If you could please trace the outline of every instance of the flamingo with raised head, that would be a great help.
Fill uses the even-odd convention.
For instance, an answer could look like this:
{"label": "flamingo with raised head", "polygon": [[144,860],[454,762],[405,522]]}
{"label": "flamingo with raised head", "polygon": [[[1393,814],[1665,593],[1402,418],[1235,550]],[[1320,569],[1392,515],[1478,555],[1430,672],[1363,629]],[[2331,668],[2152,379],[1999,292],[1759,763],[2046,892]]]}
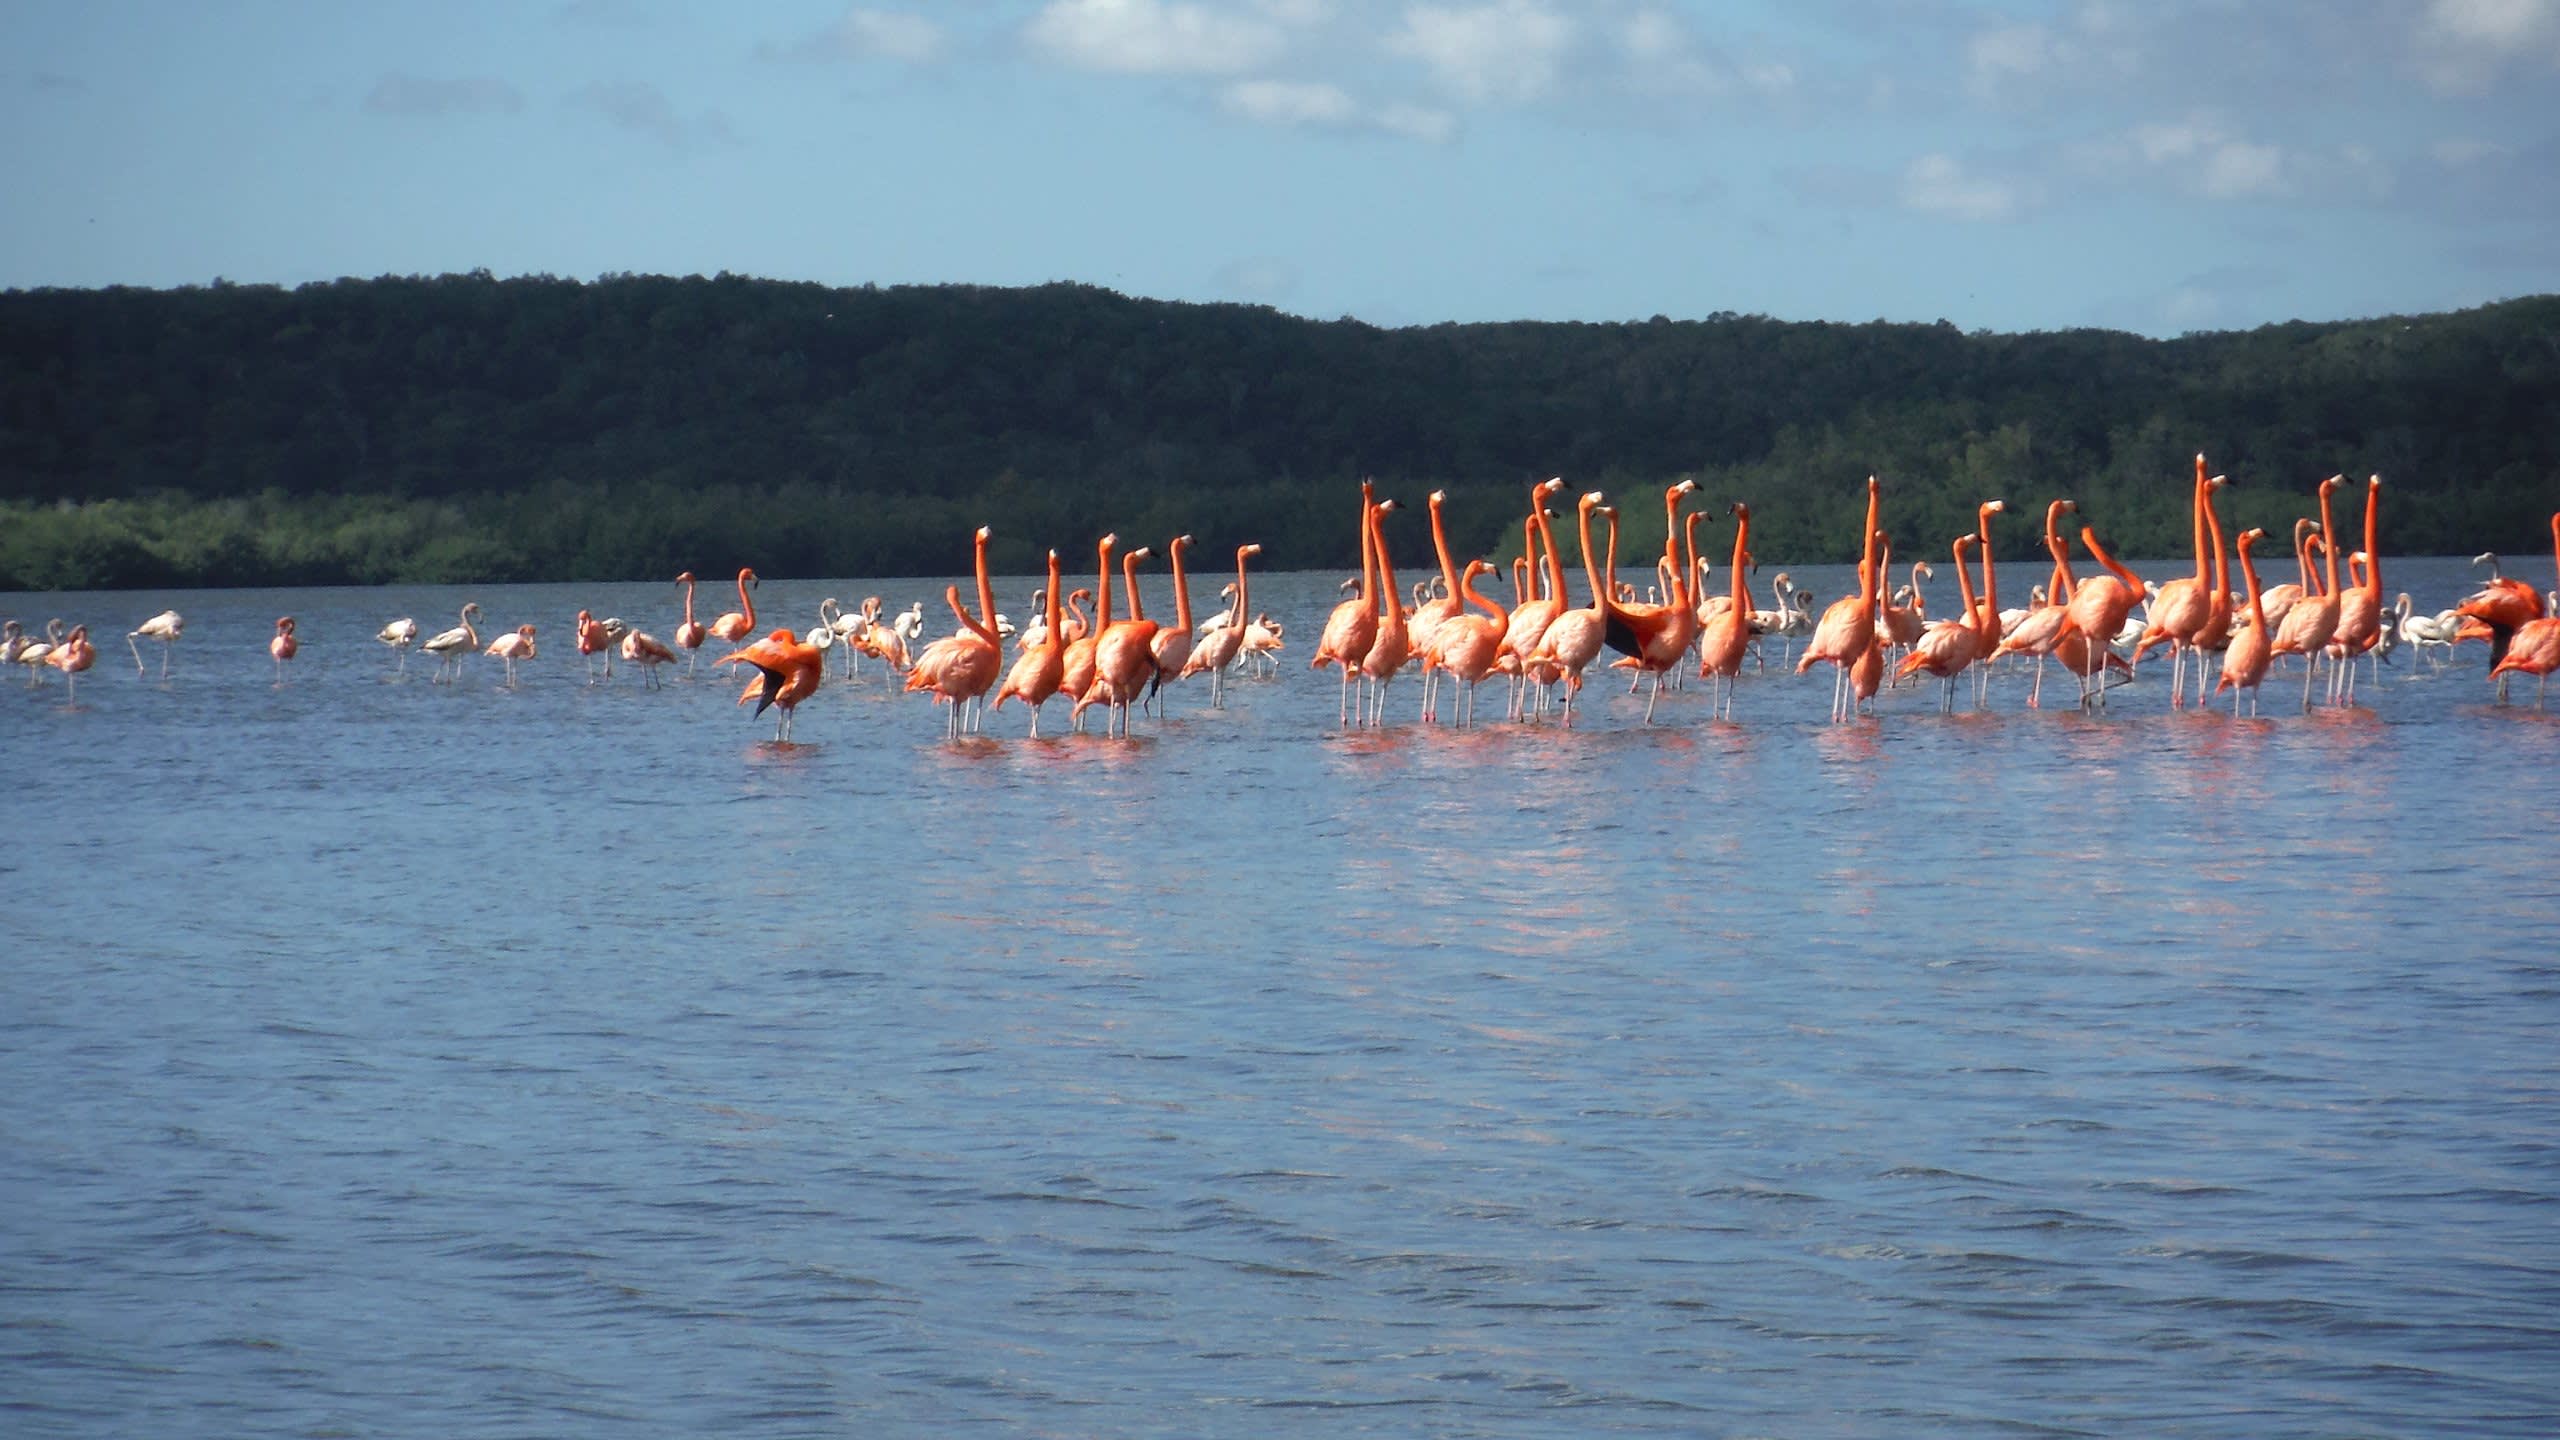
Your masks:
{"label": "flamingo with raised head", "polygon": [[999,711],[1007,698],[1019,698],[1031,708],[1031,735],[1037,738],[1043,705],[1058,693],[1065,671],[1064,656],[1070,642],[1065,638],[1061,597],[1061,568],[1058,553],[1052,548],[1047,555],[1048,583],[1043,592],[1043,620],[1034,633],[1043,637],[1021,649],[994,697],[991,707]]}
{"label": "flamingo with raised head", "polygon": [[1867,502],[1857,592],[1828,606],[1808,641],[1806,653],[1797,660],[1795,673],[1803,675],[1817,663],[1832,663],[1836,668],[1831,718],[1835,723],[1849,719],[1854,710],[1849,688],[1850,670],[1875,643],[1875,588],[1878,578],[1877,546],[1879,538],[1880,482],[1872,475],[1867,482]]}
{"label": "flamingo with raised head", "polygon": [[930,690],[938,702],[952,707],[946,733],[954,737],[977,730],[980,720],[970,711],[995,684],[1002,667],[1002,641],[993,624],[995,610],[986,554],[992,528],[981,526],[975,533],[973,543],[978,612],[974,617],[963,604],[957,586],[946,588],[946,600],[962,629],[930,645],[918,654],[905,682],[907,691]]}
{"label": "flamingo with raised head", "polygon": [[1332,607],[1310,661],[1311,670],[1331,664],[1340,667],[1338,723],[1348,726],[1351,715],[1351,685],[1356,670],[1372,647],[1378,631],[1374,544],[1371,513],[1374,502],[1374,483],[1364,479],[1361,483],[1361,570],[1356,594]]}
{"label": "flamingo with raised head", "polygon": [[1373,726],[1383,725],[1387,689],[1395,673],[1402,668],[1412,654],[1410,634],[1404,613],[1393,601],[1398,590],[1383,534],[1383,517],[1399,506],[1393,499],[1380,502],[1371,510],[1371,538],[1379,590],[1389,599],[1385,612],[1377,624],[1370,648],[1359,660],[1358,669],[1369,689],[1368,710],[1364,723]]}
{"label": "flamingo with raised head", "polygon": [[476,602],[467,602],[460,608],[458,625],[432,636],[419,647],[439,660],[439,670],[432,683],[452,683],[459,679],[462,659],[481,648],[480,636],[473,621],[483,613]]}
{"label": "flamingo with raised head", "polygon": [[756,627],[756,613],[750,589],[761,584],[752,568],[741,568],[736,581],[741,610],[724,613],[711,622],[709,633],[713,637],[732,644],[741,643]]}
{"label": "flamingo with raised head", "polygon": [[[2369,475],[2363,522],[2363,563],[2360,582],[2340,594],[2337,623],[2328,644],[2333,655],[2332,684],[2333,698],[2343,705],[2354,702],[2354,660],[2374,650],[2382,630],[2382,582],[2379,572],[2377,513],[2382,481],[2378,475]],[[2379,683],[2379,656],[2375,660],[2375,680]]]}
{"label": "flamingo with raised head", "polygon": [[1475,582],[1480,575],[1495,573],[1496,567],[1481,558],[1470,561],[1458,581],[1462,600],[1487,612],[1481,616],[1461,611],[1442,620],[1433,630],[1434,662],[1460,685],[1460,726],[1472,727],[1474,698],[1478,684],[1496,668],[1507,629],[1508,611],[1476,589]]}
{"label": "flamingo with raised head", "polygon": [[2237,717],[2240,689],[2250,691],[2252,716],[2257,713],[2259,689],[2271,661],[2271,638],[2252,556],[2253,546],[2266,535],[2262,528],[2250,528],[2237,537],[2236,548],[2243,576],[2243,605],[2250,622],[2245,626],[2235,626],[2226,648],[2221,673],[2213,693],[2218,695],[2225,689],[2233,690],[2232,714]]}
{"label": "flamingo with raised head", "polygon": [[1898,679],[1927,674],[1942,680],[1941,714],[1953,712],[1956,679],[1986,651],[1985,639],[1987,607],[1977,595],[1972,581],[1966,553],[1983,545],[1978,533],[1968,532],[1955,538],[1952,548],[1962,607],[1958,618],[1941,621],[1927,628],[1910,646],[1896,673]]}
{"label": "flamingo with raised head", "polygon": [[1700,677],[1710,680],[1710,705],[1712,718],[1731,721],[1733,695],[1743,659],[1748,652],[1752,636],[1754,613],[1748,588],[1750,514],[1748,504],[1732,501],[1728,507],[1737,525],[1731,564],[1731,604],[1704,619],[1700,635]]}
{"label": "flamingo with raised head", "polygon": [[1578,712],[1578,702],[1587,669],[1605,646],[1606,616],[1600,598],[1604,590],[1599,553],[1592,543],[1591,515],[1606,514],[1614,530],[1616,513],[1604,505],[1602,491],[1585,492],[1577,501],[1576,510],[1580,550],[1592,604],[1559,611],[1548,623],[1527,661],[1532,668],[1552,669],[1565,686],[1561,722],[1569,727]]}
{"label": "flamingo with raised head", "polygon": [[1263,550],[1258,542],[1238,546],[1236,553],[1236,577],[1232,590],[1228,624],[1201,633],[1183,669],[1184,676],[1205,671],[1209,676],[1211,710],[1224,708],[1227,671],[1241,653],[1251,623],[1244,618],[1248,613],[1247,560]]}
{"label": "flamingo with raised head", "polygon": [[[2133,607],[2146,592],[2143,580],[2106,550],[2091,526],[2081,526],[2081,541],[2105,572],[2074,585],[2066,616],[2066,626],[2086,643],[2089,669],[2080,672],[2083,680],[2081,700],[2084,709],[2094,701],[2102,707],[2107,689],[2103,672],[2112,653],[2108,648],[2122,629]],[[2093,691],[2089,683],[2093,675],[2099,681]]]}
{"label": "flamingo with raised head", "polygon": [[2339,474],[2321,481],[2317,494],[2321,517],[2319,532],[2324,561],[2323,593],[2296,603],[2278,623],[2271,642],[2271,655],[2299,654],[2304,657],[2305,670],[2302,706],[2307,713],[2311,705],[2310,690],[2319,658],[2339,625],[2341,602],[2331,496],[2344,480]]}
{"label": "flamingo with raised head", "polygon": [[482,653],[501,659],[505,666],[506,676],[505,684],[512,689],[517,683],[517,664],[536,658],[535,627],[530,624],[521,624],[514,632],[500,635],[487,646]]}
{"label": "flamingo with raised head", "polygon": [[672,634],[675,645],[686,652],[688,676],[693,674],[699,650],[708,637],[709,631],[695,619],[695,595],[696,577],[688,569],[676,577],[676,582],[684,587],[684,619]]}
{"label": "flamingo with raised head", "polygon": [[[1153,673],[1147,684],[1147,698],[1156,699],[1166,678],[1180,679],[1195,644],[1195,619],[1189,593],[1184,558],[1194,539],[1187,534],[1178,536],[1168,543],[1168,558],[1174,587],[1176,617],[1172,626],[1159,628],[1148,642]],[[1159,699],[1157,713],[1160,719],[1164,713]]]}
{"label": "flamingo with raised head", "polygon": [[1153,553],[1149,547],[1140,546],[1121,556],[1123,592],[1131,613],[1128,618],[1106,625],[1097,636],[1093,656],[1093,681],[1071,711],[1074,716],[1097,702],[1106,706],[1106,736],[1128,737],[1131,706],[1142,698],[1144,688],[1154,674],[1151,642],[1160,625],[1144,616],[1142,598],[1135,576],[1139,564]]}

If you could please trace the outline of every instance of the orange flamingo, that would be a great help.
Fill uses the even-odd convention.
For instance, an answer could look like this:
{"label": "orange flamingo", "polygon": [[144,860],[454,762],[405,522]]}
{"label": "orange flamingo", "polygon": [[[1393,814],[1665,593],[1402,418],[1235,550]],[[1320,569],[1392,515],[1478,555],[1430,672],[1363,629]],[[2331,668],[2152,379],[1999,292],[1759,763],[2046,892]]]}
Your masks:
{"label": "orange flamingo", "polygon": [[[2085,709],[2093,700],[2103,706],[2107,685],[2102,674],[2110,646],[2131,610],[2146,590],[2142,580],[2103,548],[2093,528],[2081,526],[2081,541],[2105,572],[2074,585],[2066,616],[2066,627],[2084,639],[2091,668],[2083,672],[2081,703]],[[2099,681],[2093,692],[2088,682],[2094,676]]]}
{"label": "orange flamingo", "polygon": [[1111,563],[1117,543],[1116,531],[1097,541],[1098,577],[1093,593],[1097,598],[1097,610],[1089,627],[1070,621],[1071,640],[1064,655],[1060,693],[1069,699],[1071,727],[1082,733],[1082,706],[1078,704],[1092,687],[1095,670],[1095,656],[1101,635],[1112,623]]}
{"label": "orange flamingo", "polygon": [[2235,627],[2227,645],[2221,675],[2213,693],[2217,695],[2227,688],[2233,691],[2232,714],[2237,716],[2240,690],[2250,691],[2252,716],[2257,713],[2259,689],[2271,661],[2271,638],[2252,557],[2252,547],[2265,535],[2264,529],[2250,528],[2237,537],[2236,547],[2242,572],[2245,605],[2250,618],[2247,627]]}
{"label": "orange flamingo", "polygon": [[1972,662],[1975,676],[1975,707],[1980,710],[1988,701],[1989,659],[1996,651],[2003,634],[1999,614],[1996,564],[1989,522],[1993,516],[2005,513],[2005,500],[1991,499],[1977,506],[1977,534],[1982,581],[1982,591],[1979,609],[1972,622],[1977,633],[1978,643]]}
{"label": "orange flamingo", "polygon": [[1038,737],[1042,706],[1057,694],[1065,674],[1065,653],[1070,643],[1064,634],[1060,559],[1053,548],[1047,556],[1048,583],[1045,590],[1045,637],[1019,654],[994,698],[992,707],[999,710],[1008,698],[1019,698],[1032,708],[1031,736]]}
{"label": "orange flamingo", "polygon": [[[2504,655],[2493,664],[2492,674],[2503,688],[2507,674],[2526,673],[2537,677],[2536,707],[2542,708],[2549,675],[2560,666],[2560,617],[2543,616],[2527,619],[2515,628]],[[2551,517],[2555,573],[2560,573],[2560,512]]]}
{"label": "orange flamingo", "polygon": [[1383,725],[1387,686],[1413,653],[1407,619],[1393,600],[1398,590],[1383,536],[1383,517],[1399,505],[1392,499],[1377,504],[1371,511],[1371,539],[1380,590],[1389,598],[1385,613],[1378,624],[1368,652],[1359,661],[1358,670],[1370,689],[1367,717],[1363,723],[1373,726]]}
{"label": "orange flamingo", "polygon": [[[1542,572],[1545,580],[1543,592],[1527,595],[1511,609],[1502,649],[1522,666],[1524,683],[1528,677],[1531,656],[1537,651],[1548,627],[1566,610],[1564,576],[1544,501],[1564,487],[1561,477],[1551,477],[1532,486],[1527,524],[1537,537],[1537,544],[1530,544],[1524,531],[1524,553],[1530,561],[1529,576],[1534,587]],[[1521,718],[1528,706],[1525,683],[1511,718]],[[1543,548],[1543,572],[1539,555]]]}
{"label": "orange flamingo", "polygon": [[[2369,475],[2363,523],[2364,559],[2361,582],[2340,595],[2338,621],[2329,643],[2333,653],[2332,682],[2333,693],[2343,677],[2343,693],[2332,697],[2347,705],[2353,703],[2355,659],[2373,650],[2382,630],[2382,582],[2379,572],[2377,513],[2382,482],[2378,475]],[[2379,656],[2375,660],[2375,678],[2379,684]]]}
{"label": "orange flamingo", "polygon": [[757,670],[757,676],[742,692],[737,703],[756,702],[755,714],[760,717],[768,708],[778,706],[781,712],[775,737],[776,744],[789,742],[797,705],[819,689],[824,677],[824,653],[787,628],[774,630],[764,639],[720,657],[714,664],[742,664]]}
{"label": "orange flamingo", "polygon": [[2206,620],[2190,643],[2198,658],[2198,707],[2205,705],[2204,681],[2204,657],[2226,650],[2235,625],[2224,536],[2212,496],[2228,483],[2226,477],[2214,476],[2207,479],[2204,512],[2212,563]]}
{"label": "orange flamingo", "polygon": [[[2206,547],[2207,465],[2201,451],[2195,456],[2195,475],[2191,496],[2191,535],[2196,567],[2195,576],[2174,578],[2161,584],[2149,605],[2147,623],[2133,650],[2136,661],[2165,642],[2169,647],[2173,673],[2171,707],[2184,708],[2184,658],[2210,615],[2212,574]],[[2203,699],[2199,681],[2199,702]]]}
{"label": "orange flamingo", "polygon": [[1836,722],[1847,719],[1853,710],[1849,690],[1849,671],[1875,643],[1875,582],[1878,574],[1877,555],[1880,484],[1872,475],[1867,485],[1868,495],[1857,592],[1834,602],[1826,609],[1796,666],[1796,674],[1803,674],[1820,661],[1837,666],[1831,719]]}
{"label": "orange flamingo", "polygon": [[599,653],[606,654],[606,678],[610,679],[611,640],[602,624],[593,617],[590,611],[582,608],[577,615],[575,625],[575,642],[586,668],[588,683],[595,683],[593,657]]}
{"label": "orange flamingo", "polygon": [[1729,508],[1738,523],[1731,562],[1731,604],[1706,619],[1701,629],[1699,675],[1722,689],[1710,688],[1711,712],[1717,719],[1730,721],[1732,700],[1741,664],[1750,646],[1753,609],[1747,583],[1750,518],[1748,504],[1732,502]]}
{"label": "orange flamingo", "polygon": [[961,628],[956,634],[933,642],[917,655],[906,681],[906,691],[931,691],[937,703],[951,706],[946,734],[954,737],[977,729],[980,722],[971,709],[994,685],[1002,665],[1001,640],[994,627],[994,601],[986,554],[992,529],[981,526],[973,538],[975,578],[979,610],[974,617],[963,603],[957,586],[946,587],[946,600]]}
{"label": "orange flamingo", "polygon": [[1636,661],[1636,670],[1653,681],[1646,710],[1645,723],[1651,723],[1664,675],[1686,656],[1698,626],[1695,603],[1687,588],[1688,567],[1675,553],[1674,546],[1685,533],[1678,514],[1681,500],[1697,488],[1694,480],[1684,479],[1664,490],[1666,529],[1663,562],[1671,567],[1670,590],[1663,604],[1623,604],[1610,600],[1602,605],[1605,644]]}
{"label": "orange flamingo", "polygon": [[1406,621],[1412,652],[1420,659],[1423,670],[1422,719],[1427,722],[1436,718],[1437,674],[1437,648],[1434,641],[1438,626],[1452,616],[1462,613],[1465,605],[1458,592],[1459,576],[1446,538],[1443,514],[1445,491],[1435,490],[1428,497],[1427,505],[1442,594],[1425,599],[1408,616]]}
{"label": "orange flamingo", "polygon": [[1967,551],[1981,547],[1979,535],[1969,532],[1956,537],[1952,547],[1962,605],[1961,617],[1933,624],[1914,641],[1895,674],[1899,680],[1926,673],[1943,681],[1941,713],[1952,713],[1956,678],[1983,652],[1982,608],[1975,591],[1967,561]]}
{"label": "orange flamingo", "polygon": [[[1156,699],[1166,678],[1180,679],[1195,643],[1194,615],[1188,588],[1184,557],[1194,538],[1186,534],[1174,538],[1168,545],[1168,555],[1175,593],[1176,618],[1172,626],[1159,628],[1149,640],[1149,654],[1153,670],[1145,691],[1149,699]],[[1162,703],[1159,699],[1157,715],[1163,717]]]}
{"label": "orange flamingo", "polygon": [[675,631],[673,636],[676,646],[686,651],[688,675],[692,676],[699,649],[708,637],[708,629],[695,620],[695,591],[696,579],[692,571],[686,570],[675,579],[685,588],[684,619]]}
{"label": "orange flamingo", "polygon": [[1495,572],[1495,567],[1483,559],[1474,559],[1459,578],[1459,592],[1464,602],[1482,608],[1484,616],[1461,612],[1443,619],[1432,634],[1436,663],[1460,684],[1460,726],[1472,727],[1475,689],[1496,667],[1507,628],[1508,611],[1475,588],[1477,577]]}
{"label": "orange flamingo", "polygon": [[737,644],[755,629],[756,615],[750,588],[761,583],[751,568],[742,568],[736,578],[741,610],[722,614],[711,623],[710,635],[728,643]]}
{"label": "orange flamingo", "polygon": [[2076,509],[2076,502],[2058,498],[2049,503],[2044,532],[2045,545],[2054,562],[2044,601],[2006,629],[1990,655],[1994,659],[2013,654],[2030,654],[2036,656],[2036,670],[2028,704],[2031,709],[2040,706],[2041,680],[2046,659],[2058,651],[2068,616],[2068,601],[2073,585],[2067,557],[2068,542],[2058,526],[2062,512]]}
{"label": "orange flamingo", "polygon": [[276,666],[277,680],[281,682],[284,675],[284,663],[293,659],[298,652],[298,640],[296,636],[296,621],[292,616],[278,618],[275,624],[275,633],[269,642],[268,648]]}
{"label": "orange flamingo", "polygon": [[512,689],[517,683],[516,668],[519,662],[536,658],[535,627],[525,623],[511,633],[500,635],[483,650],[485,655],[502,659],[506,670],[506,684]]}
{"label": "orange flamingo", "polygon": [[2344,478],[2336,474],[2322,481],[2317,491],[2321,517],[2319,534],[2324,557],[2324,590],[2319,596],[2307,598],[2293,606],[2277,624],[2269,652],[2274,655],[2299,654],[2305,658],[2305,674],[2302,704],[2306,713],[2310,707],[2310,688],[2320,655],[2337,629],[2341,608],[2331,497]]}
{"label": "orange flamingo", "polygon": [[1199,637],[1182,671],[1185,676],[1206,671],[1210,678],[1210,709],[1224,709],[1226,673],[1239,654],[1250,625],[1247,574],[1247,559],[1262,552],[1262,546],[1256,542],[1238,546],[1236,553],[1236,574],[1229,614],[1230,622]]}
{"label": "orange flamingo", "polygon": [[1604,590],[1599,553],[1592,543],[1591,517],[1596,511],[1609,517],[1614,535],[1616,512],[1602,505],[1603,492],[1584,493],[1577,503],[1577,521],[1581,556],[1592,601],[1588,606],[1561,610],[1547,625],[1529,658],[1533,668],[1552,670],[1565,685],[1562,721],[1569,727],[1578,712],[1579,695],[1585,685],[1585,672],[1605,646],[1606,619],[1600,598]]}
{"label": "orange flamingo", "polygon": [[2524,625],[2545,615],[2543,599],[2526,583],[2500,573],[2494,552],[2475,557],[2473,564],[2489,563],[2493,575],[2482,589],[2455,607],[2461,625],[2455,640],[2486,637],[2490,645],[2491,674],[2495,681],[2497,698],[2502,704],[2508,697],[2508,680],[2500,670],[2516,632]]}
{"label": "orange flamingo", "polygon": [[[1106,735],[1129,736],[1129,706],[1141,698],[1144,687],[1153,674],[1151,643],[1159,625],[1144,617],[1141,594],[1135,577],[1138,564],[1153,553],[1143,545],[1124,554],[1121,563],[1124,591],[1131,613],[1130,618],[1103,626],[1094,651],[1092,685],[1077,701],[1071,714],[1078,714],[1097,702],[1106,705]],[[1119,727],[1115,733],[1111,725],[1115,718]]]}
{"label": "orange flamingo", "polygon": [[93,667],[97,657],[95,646],[89,641],[87,625],[81,624],[72,627],[67,637],[44,654],[42,663],[62,672],[66,677],[68,703],[76,705],[76,676]]}
{"label": "orange flamingo", "polygon": [[1371,510],[1374,503],[1374,483],[1364,479],[1361,485],[1361,574],[1356,595],[1335,605],[1327,619],[1309,664],[1312,670],[1330,664],[1340,666],[1339,723],[1347,726],[1350,721],[1350,688],[1355,668],[1362,662],[1374,642],[1378,626]]}

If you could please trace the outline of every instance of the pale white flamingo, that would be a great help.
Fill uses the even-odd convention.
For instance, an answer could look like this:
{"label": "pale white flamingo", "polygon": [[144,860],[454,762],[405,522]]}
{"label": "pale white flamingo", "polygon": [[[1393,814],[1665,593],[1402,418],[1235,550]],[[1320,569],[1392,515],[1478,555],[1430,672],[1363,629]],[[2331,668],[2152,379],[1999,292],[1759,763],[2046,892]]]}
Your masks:
{"label": "pale white flamingo", "polygon": [[175,642],[183,636],[184,618],[175,610],[165,610],[145,621],[127,636],[137,664],[137,675],[145,673],[145,667],[138,648],[139,638],[152,638],[162,646],[163,654],[161,678],[166,679],[169,673],[170,655]]}

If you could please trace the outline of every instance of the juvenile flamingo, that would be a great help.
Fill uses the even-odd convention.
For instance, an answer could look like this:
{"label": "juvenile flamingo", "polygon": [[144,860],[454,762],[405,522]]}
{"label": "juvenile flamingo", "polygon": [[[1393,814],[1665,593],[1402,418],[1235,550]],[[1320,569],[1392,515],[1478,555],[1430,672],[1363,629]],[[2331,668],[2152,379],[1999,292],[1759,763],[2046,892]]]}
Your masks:
{"label": "juvenile flamingo", "polygon": [[376,634],[377,641],[393,650],[397,658],[396,673],[405,675],[405,661],[409,649],[415,645],[418,637],[419,627],[413,618],[404,617],[388,623]]}
{"label": "juvenile flamingo", "polygon": [[517,682],[516,668],[519,661],[528,661],[536,657],[535,628],[532,624],[522,624],[512,633],[500,635],[484,649],[483,654],[501,659],[505,666],[507,687],[513,688]]}
{"label": "juvenile flamingo", "polygon": [[675,657],[673,651],[657,638],[635,628],[624,635],[619,646],[624,661],[640,666],[648,688],[662,688],[663,683],[657,672],[660,666],[671,663]]}
{"label": "juvenile flamingo", "polygon": [[473,622],[482,612],[476,602],[466,602],[459,610],[459,624],[428,639],[420,648],[438,659],[440,667],[433,683],[451,683],[459,678],[462,658],[481,649],[481,640]]}
{"label": "juvenile flamingo", "polygon": [[1229,623],[1200,635],[1183,669],[1184,676],[1205,671],[1210,677],[1210,709],[1223,709],[1227,672],[1241,651],[1250,623],[1245,618],[1248,612],[1247,560],[1263,550],[1259,543],[1238,546],[1236,553],[1237,573],[1232,592]]}
{"label": "juvenile flamingo", "polygon": [[128,635],[128,641],[136,660],[138,676],[146,671],[138,649],[138,638],[151,638],[162,645],[163,653],[161,678],[167,679],[170,657],[174,644],[183,634],[184,618],[175,610],[166,610],[147,620]]}

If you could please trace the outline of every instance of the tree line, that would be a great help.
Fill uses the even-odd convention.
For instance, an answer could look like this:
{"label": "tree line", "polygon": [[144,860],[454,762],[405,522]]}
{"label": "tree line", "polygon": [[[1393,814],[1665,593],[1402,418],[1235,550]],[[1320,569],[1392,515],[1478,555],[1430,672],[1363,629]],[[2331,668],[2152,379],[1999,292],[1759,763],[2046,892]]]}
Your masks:
{"label": "tree line", "polygon": [[[2560,297],[2531,297],[2459,312],[2149,339],[2116,332],[1965,333],[1948,324],[1788,322],[1727,312],[1689,322],[1452,324],[1392,330],[1248,307],[1145,301],[1086,286],[834,288],[733,276],[495,279],[484,273],[307,284],[0,293],[0,588],[652,578],[752,564],[771,575],[907,575],[961,569],[974,526],[994,524],[998,568],[1030,572],[1050,544],[1074,558],[1106,528],[1152,543],[1187,530],[1210,552],[1253,538],[1276,568],[1356,566],[1356,480],[1369,476],[1410,504],[1445,488],[1454,542],[1471,552],[1515,551],[1528,486],[1551,473],[1621,504],[1630,557],[1659,544],[1661,486],[1688,476],[1711,513],[1746,498],[1764,559],[1843,559],[1854,550],[1866,475],[1886,478],[1888,521],[1904,554],[1934,554],[1994,494],[2029,516],[2063,493],[2123,553],[2183,554],[2193,453],[2234,477],[2227,513],[2282,535],[2322,475],[2384,474],[2386,545],[2397,554],[2539,549],[2560,496]],[[2031,521],[2002,535],[2004,558],[2039,552]]]}

